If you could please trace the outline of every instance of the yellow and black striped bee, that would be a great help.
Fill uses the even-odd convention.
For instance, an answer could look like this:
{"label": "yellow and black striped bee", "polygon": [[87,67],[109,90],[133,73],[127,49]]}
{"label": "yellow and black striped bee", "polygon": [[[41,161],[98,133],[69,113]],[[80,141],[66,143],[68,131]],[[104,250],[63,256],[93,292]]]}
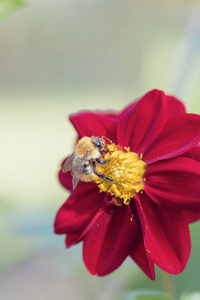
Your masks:
{"label": "yellow and black striped bee", "polygon": [[110,151],[105,144],[103,139],[107,139],[109,141],[107,138],[103,137],[100,138],[95,136],[91,137],[84,137],[79,140],[77,144],[73,153],[68,157],[63,166],[62,171],[64,173],[71,170],[71,173],[73,177],[73,189],[75,189],[79,181],[79,180],[87,182],[93,181],[94,175],[95,174],[101,179],[105,179],[109,181],[113,182],[114,180],[96,171],[96,164],[106,164],[109,160],[99,160],[105,154],[104,152],[106,149],[109,153]]}

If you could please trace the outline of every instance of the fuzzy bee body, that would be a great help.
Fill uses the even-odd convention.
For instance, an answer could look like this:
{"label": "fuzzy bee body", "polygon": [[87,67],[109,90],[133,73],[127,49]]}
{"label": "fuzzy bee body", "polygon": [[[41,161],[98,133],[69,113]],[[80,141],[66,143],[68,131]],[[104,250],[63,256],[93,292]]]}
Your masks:
{"label": "fuzzy bee body", "polygon": [[71,170],[71,173],[73,177],[73,189],[75,189],[78,184],[79,180],[86,182],[94,181],[93,180],[95,173],[99,178],[108,180],[113,181],[112,179],[104,175],[97,172],[96,169],[96,164],[101,163],[99,164],[104,164],[108,161],[101,161],[100,158],[103,154],[103,150],[107,149],[110,152],[106,146],[102,138],[93,136],[91,137],[84,137],[78,141],[78,142],[73,153],[68,157],[63,166],[62,171],[64,173]]}

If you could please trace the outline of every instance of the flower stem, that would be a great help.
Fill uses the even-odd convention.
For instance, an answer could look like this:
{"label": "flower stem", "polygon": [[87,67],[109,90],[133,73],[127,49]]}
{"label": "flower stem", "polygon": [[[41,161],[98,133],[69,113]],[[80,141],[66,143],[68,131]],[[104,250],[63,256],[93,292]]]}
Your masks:
{"label": "flower stem", "polygon": [[175,300],[174,286],[173,283],[171,274],[167,273],[163,271],[162,270],[163,275],[163,279],[164,289],[166,293],[170,298],[170,299]]}

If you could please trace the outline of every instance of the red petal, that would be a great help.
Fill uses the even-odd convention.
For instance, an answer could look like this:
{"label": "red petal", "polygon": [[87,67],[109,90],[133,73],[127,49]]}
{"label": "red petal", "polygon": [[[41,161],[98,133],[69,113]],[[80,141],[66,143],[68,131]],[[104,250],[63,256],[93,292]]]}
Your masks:
{"label": "red petal", "polygon": [[177,274],[183,271],[186,265],[189,258],[191,246],[189,228],[187,222],[183,222],[181,214],[172,211],[166,210],[160,207],[153,202],[151,200],[145,193],[141,194],[136,194],[136,204],[138,209],[139,215],[143,228],[144,240],[144,244],[146,249],[154,263],[158,265],[162,269],[168,273]]}
{"label": "red petal", "polygon": [[67,189],[70,191],[73,189],[72,182],[72,178],[71,173],[70,171],[66,173],[63,173],[62,170],[62,168],[59,172],[58,176],[59,178],[60,183]]}
{"label": "red petal", "polygon": [[137,152],[139,154],[144,152],[154,140],[161,131],[165,125],[167,118],[167,111],[168,113],[166,97],[163,92],[157,90],[153,90],[148,93],[142,97],[140,101],[136,105],[131,107],[123,113],[120,117],[118,125],[118,140],[120,145],[125,146],[130,146],[131,151]]}
{"label": "red petal", "polygon": [[98,189],[95,184],[91,183],[84,183],[80,182],[77,188],[73,191],[68,199],[64,204],[59,210],[56,217],[55,222],[55,233],[60,234],[67,233],[71,233],[82,232],[88,225],[94,216],[98,211],[104,204],[104,200],[102,194],[100,194]]}
{"label": "red petal", "polygon": [[190,209],[188,209],[184,211],[182,211],[182,213],[185,219],[188,223],[192,223],[200,219],[200,205],[198,206],[194,206]]}
{"label": "red petal", "polygon": [[72,180],[71,171],[64,173],[62,172],[62,168],[65,162],[68,158],[69,156],[66,158],[65,158],[61,165],[61,169],[58,174],[59,180],[62,185],[67,189],[70,191],[73,189]]}
{"label": "red petal", "polygon": [[[169,95],[165,95],[167,99],[168,105],[168,116],[180,113],[186,113],[185,107],[184,106],[182,102],[173,96]],[[132,102],[126,107],[123,110],[119,115],[121,117],[125,112],[126,114],[127,110],[131,109],[136,106],[136,105],[141,98],[142,97],[138,98]]]}
{"label": "red petal", "polygon": [[73,245],[79,242],[80,242],[80,240],[81,232],[77,232],[75,233],[71,233],[67,234],[65,241],[65,243],[67,247],[68,248],[69,248]]}
{"label": "red petal", "polygon": [[168,112],[169,116],[171,115],[175,115],[181,113],[186,113],[185,107],[184,107],[183,103],[176,98],[172,96],[168,95],[166,95],[168,102]]}
{"label": "red petal", "polygon": [[135,221],[130,210],[127,206],[124,205],[120,207],[113,207],[109,206],[107,210],[97,224],[92,229],[89,233],[84,239],[83,254],[84,261],[88,269],[92,274],[96,274],[102,276],[108,274],[118,268],[121,264],[126,258],[129,254],[131,250],[137,234],[137,226]]}
{"label": "red petal", "polygon": [[66,238],[66,245],[68,248],[77,243],[78,243],[84,239],[85,237],[96,224],[98,223],[102,216],[105,212],[107,208],[107,205],[104,203],[94,216],[91,220],[87,227],[86,227],[84,231],[80,232],[81,231],[68,234]]}
{"label": "red petal", "polygon": [[122,115],[126,113],[128,110],[132,110],[137,104],[138,102],[141,98],[141,97],[137,99],[130,103],[129,104],[129,105],[124,108],[119,114],[119,116],[118,114],[119,118],[122,118]]}
{"label": "red petal", "polygon": [[164,207],[168,209],[175,210],[182,210],[193,207],[191,205],[200,205],[200,186],[199,182],[200,174],[200,163],[192,159],[182,157],[178,157],[170,160],[165,160],[154,163],[148,166],[144,175],[146,179],[144,182],[144,187],[145,191],[153,201]]}
{"label": "red petal", "polygon": [[[196,206],[194,206],[190,209],[185,210],[187,211],[183,211],[183,213],[185,217],[186,220],[187,218],[188,223],[192,223],[200,219],[200,205]],[[200,162],[200,148],[199,146],[192,149],[188,152],[184,154],[184,156],[189,157],[199,162]]]}
{"label": "red petal", "polygon": [[143,271],[149,278],[154,280],[155,278],[155,271],[154,264],[151,259],[149,255],[144,246],[144,242],[142,236],[143,235],[142,232],[139,232],[138,234],[138,238],[137,242],[134,246],[133,251],[130,255],[131,257]]}
{"label": "red petal", "polygon": [[117,115],[116,113],[103,112],[97,111],[96,112],[84,111],[70,116],[70,120],[74,126],[80,137],[87,136],[91,137],[90,136],[94,135],[99,137],[104,136],[110,138],[113,142],[117,143],[116,130],[116,125],[118,120]]}
{"label": "red petal", "polygon": [[182,155],[184,157],[192,158],[193,159],[199,162],[200,162],[200,147],[198,146],[196,147],[195,147],[190,150]]}
{"label": "red petal", "polygon": [[186,152],[195,146],[200,142],[200,116],[192,114],[176,114],[178,115],[171,116],[165,127],[158,137],[154,140],[152,144],[146,152],[143,157],[144,161],[148,164],[158,160],[170,158],[180,155],[185,152]]}

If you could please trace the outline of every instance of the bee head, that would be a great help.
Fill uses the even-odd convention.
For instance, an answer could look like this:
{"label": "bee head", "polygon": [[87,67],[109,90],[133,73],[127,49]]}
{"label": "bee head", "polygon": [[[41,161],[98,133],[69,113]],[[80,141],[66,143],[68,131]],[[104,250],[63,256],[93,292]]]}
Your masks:
{"label": "bee head", "polygon": [[95,146],[96,147],[100,150],[103,148],[106,148],[110,153],[110,151],[105,144],[102,138],[96,137],[97,136],[92,136],[91,139],[92,142]]}
{"label": "bee head", "polygon": [[92,136],[91,139],[92,142],[95,146],[96,147],[100,149],[104,146],[104,144],[101,138],[94,136]]}

